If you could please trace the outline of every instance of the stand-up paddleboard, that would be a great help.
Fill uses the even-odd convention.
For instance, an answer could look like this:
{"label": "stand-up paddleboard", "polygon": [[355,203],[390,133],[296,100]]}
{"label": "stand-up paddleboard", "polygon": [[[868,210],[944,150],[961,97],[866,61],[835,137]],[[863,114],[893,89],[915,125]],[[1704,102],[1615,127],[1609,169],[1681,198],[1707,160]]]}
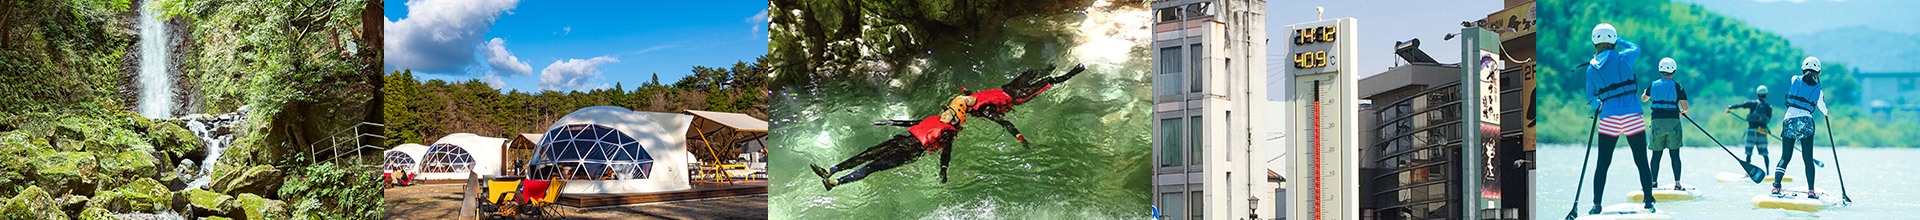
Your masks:
{"label": "stand-up paddleboard", "polygon": [[[1665,185],[1657,186],[1652,191],[1655,201],[1662,201],[1694,200],[1702,196],[1700,189],[1689,184],[1679,184],[1681,189],[1676,189],[1672,183]],[[1637,202],[1641,201],[1645,195],[1640,191],[1635,190],[1629,193],[1627,197],[1629,202]]]}
{"label": "stand-up paddleboard", "polygon": [[1625,203],[1610,205],[1603,208],[1600,214],[1589,215],[1576,218],[1576,220],[1667,220],[1674,219],[1670,215],[1658,212],[1648,212],[1643,208],[1644,204],[1636,202],[1634,203]]}
{"label": "stand-up paddleboard", "polygon": [[[1752,180],[1744,174],[1727,172],[1723,172],[1716,174],[1715,179],[1720,182],[1749,182]],[[1795,178],[1789,177],[1785,177],[1780,181],[1785,182],[1793,182]],[[1776,178],[1770,176],[1765,178],[1761,181],[1772,181]]]}
{"label": "stand-up paddleboard", "polygon": [[[1798,187],[1784,190],[1781,196],[1774,196],[1769,193],[1763,193],[1752,198],[1751,203],[1755,206],[1761,208],[1783,209],[1813,212],[1825,209],[1842,203],[1843,199],[1840,195],[1831,194],[1824,190],[1820,189],[1816,189],[1810,193],[1805,187]],[[1819,199],[1808,198],[1809,193],[1818,195]]]}

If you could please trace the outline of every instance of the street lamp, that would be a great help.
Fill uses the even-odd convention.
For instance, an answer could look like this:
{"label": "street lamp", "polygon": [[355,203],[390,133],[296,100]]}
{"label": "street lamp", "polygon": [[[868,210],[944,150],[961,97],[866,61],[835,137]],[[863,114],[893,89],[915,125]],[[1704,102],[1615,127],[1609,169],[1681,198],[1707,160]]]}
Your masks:
{"label": "street lamp", "polygon": [[1257,210],[1259,205],[1258,201],[1260,200],[1255,196],[1248,196],[1249,206],[1249,220],[1256,220],[1261,219],[1258,217]]}

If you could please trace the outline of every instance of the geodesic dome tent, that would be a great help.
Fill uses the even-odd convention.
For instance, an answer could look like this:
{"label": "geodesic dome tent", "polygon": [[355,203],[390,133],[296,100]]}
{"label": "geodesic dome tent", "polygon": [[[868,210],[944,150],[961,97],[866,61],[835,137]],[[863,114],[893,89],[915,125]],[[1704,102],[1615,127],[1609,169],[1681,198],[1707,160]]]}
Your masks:
{"label": "geodesic dome tent", "polygon": [[507,139],[481,136],[469,133],[454,133],[441,138],[426,150],[419,163],[419,174],[418,179],[430,180],[443,179],[466,179],[469,171],[484,176],[494,176],[499,175],[500,159],[502,152],[501,146],[505,143]]}
{"label": "geodesic dome tent", "polygon": [[411,143],[407,143],[395,147],[389,150],[384,151],[383,170],[389,173],[404,171],[410,173],[417,173],[419,170],[418,161],[425,153],[428,147],[423,145]]}
{"label": "geodesic dome tent", "polygon": [[687,179],[685,158],[670,156],[685,154],[687,145],[684,135],[694,117],[682,114],[635,111],[613,106],[599,106],[580,109],[555,121],[541,137],[526,169],[531,179],[570,179],[561,192],[566,193],[640,193],[691,189]]}

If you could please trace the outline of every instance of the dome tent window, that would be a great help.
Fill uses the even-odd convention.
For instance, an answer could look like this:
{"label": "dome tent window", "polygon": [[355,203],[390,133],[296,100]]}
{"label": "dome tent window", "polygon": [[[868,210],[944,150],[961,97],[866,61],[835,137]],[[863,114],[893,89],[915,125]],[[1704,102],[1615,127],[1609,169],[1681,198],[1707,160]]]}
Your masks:
{"label": "dome tent window", "polygon": [[533,178],[542,179],[558,178],[564,179],[610,180],[650,179],[654,160],[632,137],[618,130],[606,126],[594,124],[570,124],[550,129],[540,142],[530,165],[530,174]]}
{"label": "dome tent window", "polygon": [[384,161],[384,169],[390,172],[406,170],[410,170],[417,163],[412,156],[408,155],[404,152],[396,151],[390,151],[386,153]]}
{"label": "dome tent window", "polygon": [[475,164],[474,159],[466,150],[458,146],[450,144],[437,144],[430,147],[425,155],[424,172],[447,173],[463,173],[471,171]]}

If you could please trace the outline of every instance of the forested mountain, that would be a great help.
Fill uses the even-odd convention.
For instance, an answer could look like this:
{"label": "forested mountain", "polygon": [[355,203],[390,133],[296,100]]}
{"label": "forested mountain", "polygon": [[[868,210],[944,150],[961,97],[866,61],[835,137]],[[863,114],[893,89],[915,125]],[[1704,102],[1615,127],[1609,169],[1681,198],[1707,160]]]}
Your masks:
{"label": "forested mountain", "polygon": [[[1689,93],[1693,110],[1690,114],[1724,143],[1737,140],[1744,125],[1740,118],[1721,112],[1726,106],[1751,99],[1754,86],[1766,85],[1774,92],[1767,101],[1777,108],[1783,108],[1784,92],[1791,76],[1799,74],[1800,61],[1809,54],[1782,36],[1751,27],[1742,22],[1695,5],[1655,0],[1620,0],[1616,1],[1548,1],[1538,6],[1541,19],[1540,45],[1539,118],[1543,124],[1582,125],[1580,126],[1539,126],[1542,143],[1580,143],[1586,139],[1591,112],[1582,93],[1583,73],[1572,68],[1589,60],[1594,52],[1587,35],[1595,24],[1608,23],[1616,26],[1622,39],[1636,42],[1643,50],[1634,70],[1643,89],[1659,77],[1656,64],[1663,57],[1672,57],[1680,64],[1676,78]],[[1834,114],[1832,123],[1838,144],[1845,146],[1915,146],[1914,142],[1902,140],[1906,132],[1920,128],[1912,123],[1883,121],[1863,112],[1858,101],[1859,84],[1847,59],[1839,57],[1823,57],[1824,71],[1820,78]],[[1708,138],[1689,136],[1685,144],[1692,146],[1714,146]],[[1776,109],[1776,122],[1782,116]]]}

